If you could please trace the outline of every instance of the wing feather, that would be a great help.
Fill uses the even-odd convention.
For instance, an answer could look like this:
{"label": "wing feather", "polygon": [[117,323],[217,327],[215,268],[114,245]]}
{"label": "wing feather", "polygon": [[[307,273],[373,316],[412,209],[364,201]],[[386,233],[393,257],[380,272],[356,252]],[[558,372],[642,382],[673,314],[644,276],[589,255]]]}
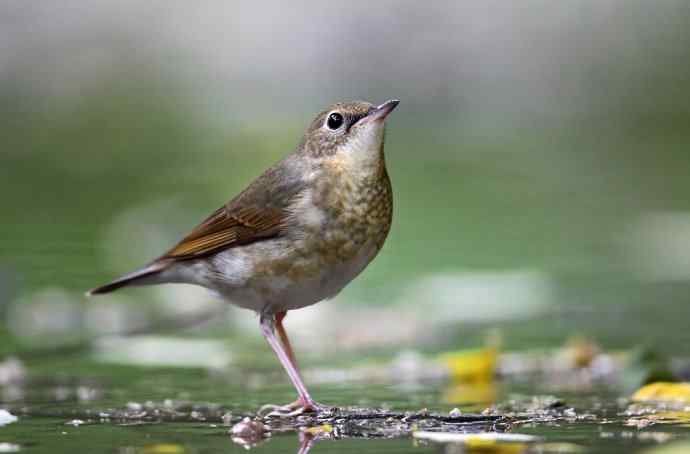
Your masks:
{"label": "wing feather", "polygon": [[279,234],[286,216],[284,211],[271,207],[248,206],[231,208],[224,206],[217,210],[161,258],[183,260],[201,257],[234,246],[247,244],[256,241],[273,237]]}
{"label": "wing feather", "polygon": [[194,259],[219,252],[225,249],[273,238],[282,234],[289,216],[291,204],[304,188],[301,175],[305,172],[303,162],[290,155],[282,161],[271,167],[232,200],[215,211],[171,249],[157,260],[172,263],[182,260]]}

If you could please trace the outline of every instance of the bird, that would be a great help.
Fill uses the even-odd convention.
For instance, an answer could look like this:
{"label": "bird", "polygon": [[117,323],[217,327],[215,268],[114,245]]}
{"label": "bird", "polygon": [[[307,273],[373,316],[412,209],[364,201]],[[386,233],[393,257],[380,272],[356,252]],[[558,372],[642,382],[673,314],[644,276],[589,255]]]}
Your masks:
{"label": "bird", "polygon": [[384,146],[386,119],[399,103],[395,98],[378,105],[363,101],[338,102],[319,113],[307,128],[302,139],[294,150],[264,172],[235,197],[215,211],[163,255],[137,270],[87,292],[89,296],[109,293],[124,287],[174,283],[193,284],[209,289],[224,301],[257,312],[261,332],[284,368],[298,395],[295,401],[286,405],[268,405],[272,412],[291,414],[326,411],[333,408],[315,401],[305,386],[283,322],[287,312],[315,304],[333,297],[364,270],[382,248],[391,228],[393,213],[393,192],[385,161]]}

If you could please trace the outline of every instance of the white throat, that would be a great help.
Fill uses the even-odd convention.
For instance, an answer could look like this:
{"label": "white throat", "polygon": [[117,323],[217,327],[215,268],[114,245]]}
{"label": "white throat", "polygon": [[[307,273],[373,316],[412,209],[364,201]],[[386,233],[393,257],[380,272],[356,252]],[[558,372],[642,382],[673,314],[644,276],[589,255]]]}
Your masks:
{"label": "white throat", "polygon": [[373,121],[362,126],[345,144],[338,154],[339,159],[342,159],[344,165],[349,169],[363,172],[367,172],[378,169],[381,157],[380,155],[383,144],[385,126],[383,122],[377,121]]}

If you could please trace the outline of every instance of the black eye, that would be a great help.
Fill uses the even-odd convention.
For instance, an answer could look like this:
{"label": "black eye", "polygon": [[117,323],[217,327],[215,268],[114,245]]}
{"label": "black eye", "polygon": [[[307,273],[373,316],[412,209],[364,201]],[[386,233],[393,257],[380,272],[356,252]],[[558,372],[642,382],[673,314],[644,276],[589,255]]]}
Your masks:
{"label": "black eye", "polygon": [[336,112],[329,114],[329,116],[327,122],[327,126],[332,130],[336,130],[342,126],[344,120],[342,115]]}

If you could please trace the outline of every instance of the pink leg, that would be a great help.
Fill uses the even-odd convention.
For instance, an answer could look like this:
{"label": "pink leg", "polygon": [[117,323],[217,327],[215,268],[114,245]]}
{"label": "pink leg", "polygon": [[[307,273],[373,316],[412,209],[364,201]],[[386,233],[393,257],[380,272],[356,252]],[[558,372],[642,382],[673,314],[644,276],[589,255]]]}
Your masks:
{"label": "pink leg", "polygon": [[[293,366],[301,376],[299,365],[297,364],[296,357],[293,350],[285,329],[283,325],[283,321],[287,314],[287,311],[283,311],[275,314],[275,327],[281,343],[285,350],[287,355]],[[303,407],[303,404],[299,398],[297,400],[283,407],[285,408],[294,410]]]}
{"label": "pink leg", "polygon": [[300,432],[299,435],[300,446],[297,454],[308,454],[316,441],[314,435],[307,432]]}
{"label": "pink leg", "polygon": [[281,342],[287,354],[295,369],[299,372],[299,367],[297,363],[295,355],[285,329],[283,325],[283,321],[287,314],[287,311],[275,313],[275,327],[278,333]]}
{"label": "pink leg", "polygon": [[281,363],[298,393],[301,405],[304,410],[317,410],[320,406],[313,401],[304,384],[295,365],[290,357],[276,337],[274,331],[275,319],[273,315],[266,316],[262,315],[260,321],[261,331],[267,341],[278,357]]}

